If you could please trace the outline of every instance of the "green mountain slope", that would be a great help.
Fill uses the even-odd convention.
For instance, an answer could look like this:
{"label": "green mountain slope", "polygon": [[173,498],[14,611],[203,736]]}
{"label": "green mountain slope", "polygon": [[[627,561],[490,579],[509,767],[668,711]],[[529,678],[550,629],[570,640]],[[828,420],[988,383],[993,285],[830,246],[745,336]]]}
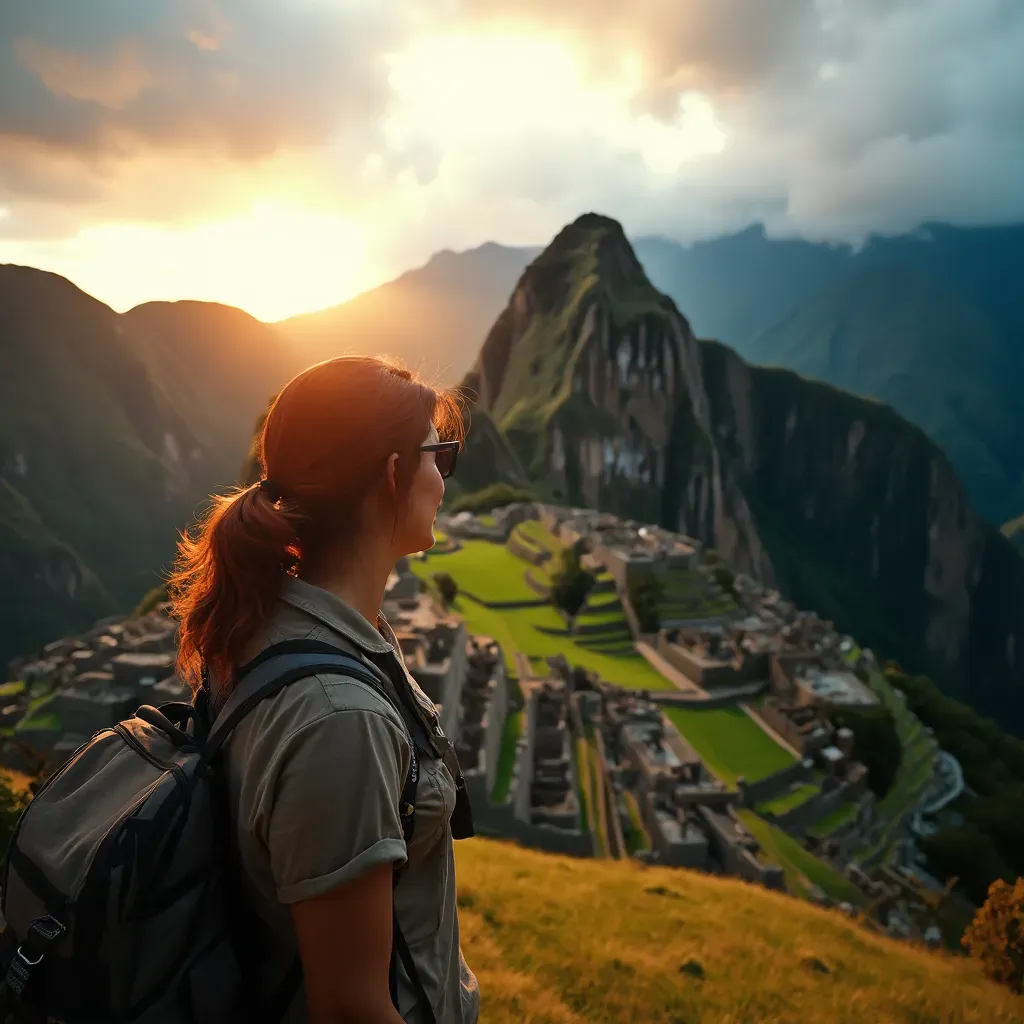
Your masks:
{"label": "green mountain slope", "polygon": [[[635,253],[650,281],[684,310],[696,336],[719,339],[753,362],[788,367],[868,396],[891,401],[950,454],[978,509],[995,523],[1024,507],[1022,416],[1006,416],[1005,388],[1000,388],[991,409],[975,400],[994,382],[1021,378],[1024,353],[1024,304],[1017,276],[1024,257],[1024,225],[968,229],[930,223],[910,235],[870,237],[862,249],[790,239],[768,238],[760,224],[726,237],[684,245],[654,237],[635,239]],[[441,253],[422,267],[332,310],[284,322],[282,326],[319,357],[343,350],[389,350],[447,383],[457,382],[505,304],[517,278],[540,250],[487,245],[462,253]],[[847,332],[874,352],[882,338],[892,343],[888,352],[836,367],[832,377],[818,373],[836,336]],[[785,342],[794,327],[806,344],[772,346],[765,334]],[[860,310],[837,304],[836,292],[862,303]],[[918,302],[915,282],[930,281],[929,294]],[[882,288],[868,288],[874,267],[881,270]]]}
{"label": "green mountain slope", "polygon": [[[146,307],[121,316],[56,275],[8,265],[0,266],[0,488],[0,589],[9,612],[0,623],[0,662],[88,624],[101,612],[130,608],[152,584],[154,570],[172,557],[176,535],[211,489],[231,484],[247,442],[249,424],[281,382],[284,369],[294,358],[276,332],[239,312],[205,308]],[[217,321],[225,314],[230,321],[245,317],[253,338],[246,354],[227,349],[232,336]]]}
{"label": "green mountain slope", "polygon": [[717,546],[732,564],[781,586],[803,606],[815,608],[867,644],[917,670],[930,671],[954,693],[1017,731],[1024,730],[1024,681],[1017,653],[1024,644],[1024,563],[1004,537],[976,514],[949,460],[924,433],[888,406],[785,371],[752,367],[726,346],[698,341],[673,303],[651,286],[617,223],[588,214],[564,229],[524,273],[506,310],[499,316],[466,383],[521,457],[535,492],[568,502],[660,522]]}
{"label": "green mountain slope", "polygon": [[977,505],[1000,522],[1008,512],[1005,503],[1024,473],[1024,415],[1019,399],[1020,362],[1004,343],[992,318],[924,273],[904,266],[869,266],[852,272],[821,292],[752,342],[746,354],[752,363],[779,366],[888,403],[927,432],[957,466]]}

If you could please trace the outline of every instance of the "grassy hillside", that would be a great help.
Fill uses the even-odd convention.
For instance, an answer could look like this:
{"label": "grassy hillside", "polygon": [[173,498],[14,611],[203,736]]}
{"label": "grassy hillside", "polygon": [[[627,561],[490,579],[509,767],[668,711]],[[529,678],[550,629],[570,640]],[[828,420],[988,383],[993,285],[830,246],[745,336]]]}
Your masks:
{"label": "grassy hillside", "polygon": [[762,1024],[781,1021],[805,1024],[877,1024],[881,1022],[987,1024],[1018,1022],[1024,1017],[1024,1000],[984,980],[974,964],[961,957],[932,953],[884,938],[834,912],[736,881],[687,871],[642,867],[627,861],[569,860],[486,839],[456,843],[462,947],[481,985],[481,1019],[491,1024],[580,1024],[584,1022],[664,1024]]}

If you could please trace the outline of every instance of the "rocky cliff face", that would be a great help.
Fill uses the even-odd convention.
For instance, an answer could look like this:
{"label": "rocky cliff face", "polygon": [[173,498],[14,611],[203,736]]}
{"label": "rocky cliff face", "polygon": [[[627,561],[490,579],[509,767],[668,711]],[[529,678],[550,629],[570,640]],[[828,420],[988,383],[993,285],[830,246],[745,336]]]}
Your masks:
{"label": "rocky cliff face", "polygon": [[799,600],[832,617],[877,648],[955,684],[960,696],[1004,722],[1024,723],[1023,663],[1018,655],[1024,634],[1024,562],[1000,533],[977,515],[946,456],[921,432],[888,407],[787,372],[751,367],[726,346],[702,341],[704,375],[718,447],[755,511],[755,517],[783,585]]}
{"label": "rocky cliff face", "polygon": [[540,491],[554,500],[600,508],[641,519],[662,522],[684,532],[715,537],[725,555],[738,566],[769,580],[773,575],[744,496],[722,464],[711,434],[710,409],[703,383],[699,344],[672,302],[652,288],[617,222],[588,214],[566,228],[523,274],[508,306],[491,331],[464,386],[499,426]]}
{"label": "rocky cliff face", "polygon": [[659,522],[715,545],[730,562],[767,582],[776,582],[801,604],[817,609],[884,655],[930,671],[977,707],[1017,730],[1024,728],[1024,562],[1006,539],[979,519],[945,456],[927,437],[888,407],[782,371],[753,368],[725,346],[696,340],[684,316],[649,284],[618,224],[589,214],[566,228],[526,270],[464,384],[514,447],[536,490],[549,498]]}

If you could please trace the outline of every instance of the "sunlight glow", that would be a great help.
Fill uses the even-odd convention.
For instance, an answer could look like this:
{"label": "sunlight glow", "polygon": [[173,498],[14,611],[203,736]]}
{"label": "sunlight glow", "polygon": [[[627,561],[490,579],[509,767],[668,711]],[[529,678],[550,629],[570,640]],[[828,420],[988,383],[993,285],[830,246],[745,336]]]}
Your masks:
{"label": "sunlight glow", "polygon": [[419,38],[409,49],[390,57],[391,84],[399,100],[384,125],[389,144],[396,150],[426,145],[447,153],[462,148],[505,147],[518,141],[551,135],[588,133],[639,153],[654,174],[673,174],[686,159],[723,150],[725,138],[710,101],[699,92],[681,96],[677,116],[670,124],[646,114],[636,115],[631,106],[643,86],[643,64],[636,53],[624,53],[617,67],[602,67],[600,82],[587,76],[583,63],[569,46],[556,38],[524,34],[464,33]]}
{"label": "sunlight glow", "polygon": [[43,266],[67,277],[121,311],[136,303],[140,294],[152,299],[200,299],[238,306],[267,322],[345,301],[367,286],[363,230],[350,220],[330,213],[279,204],[255,204],[246,215],[179,228],[125,223],[110,223],[87,228],[55,250],[49,243],[0,244],[0,259]]}

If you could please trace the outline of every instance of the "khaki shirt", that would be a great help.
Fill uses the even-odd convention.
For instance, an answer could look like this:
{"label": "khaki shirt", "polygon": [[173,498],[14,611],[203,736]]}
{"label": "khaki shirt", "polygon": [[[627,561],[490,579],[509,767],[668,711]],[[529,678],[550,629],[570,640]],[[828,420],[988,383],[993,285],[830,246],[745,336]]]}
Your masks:
{"label": "khaki shirt", "polygon": [[[240,724],[227,743],[227,773],[247,896],[270,932],[261,972],[267,997],[276,991],[298,952],[288,904],[323,894],[383,863],[408,863],[395,890],[396,914],[439,1024],[474,1024],[480,1011],[477,982],[460,951],[453,844],[449,823],[455,800],[455,781],[444,760],[452,746],[443,737],[432,740],[433,750],[421,754],[414,833],[407,851],[400,824],[399,798],[409,768],[411,749],[400,713],[366,683],[330,673],[299,681],[259,704]],[[377,629],[334,594],[289,576],[269,622],[248,650],[249,659],[273,643],[290,639],[320,640],[352,654],[394,652],[405,667],[393,632],[381,616]],[[399,1011],[407,1024],[421,1024],[411,984],[399,967]],[[308,1020],[302,988],[285,1016],[286,1024],[299,1024]],[[413,694],[422,705],[431,727],[437,719],[433,706],[406,670]]]}

